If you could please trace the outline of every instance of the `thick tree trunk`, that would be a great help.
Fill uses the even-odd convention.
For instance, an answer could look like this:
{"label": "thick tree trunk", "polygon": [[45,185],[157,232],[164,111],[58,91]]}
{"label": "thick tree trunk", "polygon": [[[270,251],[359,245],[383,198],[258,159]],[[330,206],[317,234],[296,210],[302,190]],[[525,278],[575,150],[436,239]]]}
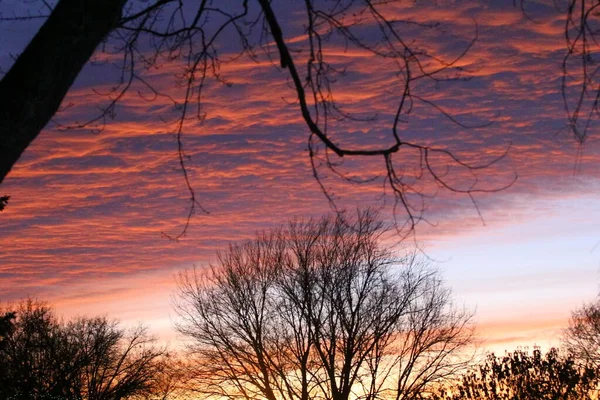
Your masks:
{"label": "thick tree trunk", "polygon": [[48,19],[0,83],[0,184],[23,152],[37,136],[56,112],[68,90],[83,67],[109,32],[114,29],[121,15],[125,0],[60,0]]}

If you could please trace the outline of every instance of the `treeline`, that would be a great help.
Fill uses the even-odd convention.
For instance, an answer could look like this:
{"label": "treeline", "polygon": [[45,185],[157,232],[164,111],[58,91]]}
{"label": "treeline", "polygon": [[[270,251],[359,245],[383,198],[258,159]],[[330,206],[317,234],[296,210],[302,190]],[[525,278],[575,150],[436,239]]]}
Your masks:
{"label": "treeline", "polygon": [[485,361],[473,368],[458,380],[441,388],[430,396],[422,397],[434,400],[532,400],[536,399],[559,400],[589,400],[598,399],[600,373],[597,366],[586,361],[575,358],[572,353],[560,351],[553,348],[543,355],[540,349],[535,349],[531,354],[525,351],[518,350],[499,357],[492,354],[488,355]]}
{"label": "treeline", "polygon": [[474,331],[470,312],[453,304],[450,290],[443,285],[438,273],[415,255],[400,256],[383,242],[386,228],[373,212],[363,211],[348,219],[341,215],[314,220],[293,222],[219,254],[215,264],[181,273],[178,278],[177,309],[180,319],[177,329],[186,339],[187,348],[178,355],[170,354],[141,328],[127,330],[105,317],[60,321],[46,304],[29,299],[0,313],[0,399],[118,400],[123,399],[188,399],[204,398],[288,400],[411,399],[453,400],[596,399],[599,380],[600,306],[594,303],[575,312],[565,335],[565,351],[553,349],[544,355],[538,348],[531,355],[520,350],[501,357],[490,355],[477,365],[473,355]]}

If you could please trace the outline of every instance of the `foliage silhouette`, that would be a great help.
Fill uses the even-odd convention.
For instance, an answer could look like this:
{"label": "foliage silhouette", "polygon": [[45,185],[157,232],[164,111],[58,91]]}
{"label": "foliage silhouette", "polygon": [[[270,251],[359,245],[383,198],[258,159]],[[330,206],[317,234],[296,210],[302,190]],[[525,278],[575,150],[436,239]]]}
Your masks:
{"label": "foliage silhouette", "polygon": [[431,400],[465,400],[469,399],[490,400],[588,400],[597,399],[600,380],[600,372],[590,364],[579,364],[571,354],[561,354],[555,347],[544,355],[536,348],[531,355],[525,351],[518,350],[501,357],[490,354],[484,362],[471,372],[463,376],[462,380],[450,389],[434,395]]}
{"label": "foliage silhouette", "polygon": [[60,322],[46,304],[29,299],[19,304],[15,312],[6,313],[2,320],[0,335],[0,398],[8,400],[26,399],[111,400],[141,398],[149,399],[159,393],[167,366],[166,352],[153,344],[153,340],[141,327],[128,332],[104,318],[80,318],[68,323]]}

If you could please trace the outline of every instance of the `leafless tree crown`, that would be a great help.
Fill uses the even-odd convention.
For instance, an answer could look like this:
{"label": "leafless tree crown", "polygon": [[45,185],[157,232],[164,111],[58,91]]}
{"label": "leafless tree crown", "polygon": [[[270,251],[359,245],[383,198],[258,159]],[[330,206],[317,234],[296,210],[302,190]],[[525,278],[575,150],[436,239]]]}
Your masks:
{"label": "leafless tree crown", "polygon": [[361,213],[354,220],[337,216],[304,222],[293,222],[288,227],[262,234],[252,241],[230,247],[229,251],[220,254],[214,266],[181,273],[179,280],[178,309],[182,319],[177,329],[186,337],[192,359],[193,388],[204,395],[218,398],[275,399],[409,399],[428,390],[431,384],[451,377],[467,365],[468,359],[457,357],[472,340],[470,314],[452,307],[449,290],[443,287],[436,273],[412,258],[399,258],[381,244],[382,226],[371,213]]}

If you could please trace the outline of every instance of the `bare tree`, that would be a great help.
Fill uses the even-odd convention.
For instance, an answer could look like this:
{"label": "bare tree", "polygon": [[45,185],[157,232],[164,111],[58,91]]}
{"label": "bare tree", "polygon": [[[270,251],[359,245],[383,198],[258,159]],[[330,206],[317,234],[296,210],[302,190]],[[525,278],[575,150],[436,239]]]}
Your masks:
{"label": "bare tree", "polygon": [[579,360],[587,363],[591,363],[600,369],[600,299],[594,302],[586,304],[572,312],[569,324],[563,335],[563,341],[565,348]]}
{"label": "bare tree", "polygon": [[113,400],[141,398],[149,399],[160,392],[163,375],[168,373],[164,350],[157,347],[142,327],[129,332],[104,318],[81,318],[65,324],[59,321],[50,308],[42,302],[28,300],[18,305],[14,314],[6,314],[9,320],[13,320],[11,326],[0,338],[0,397],[4,399],[45,399],[50,398],[90,400]]}
{"label": "bare tree", "polygon": [[293,222],[288,227],[260,235],[254,240],[231,248],[218,256],[218,263],[205,269],[185,272],[180,275],[178,309],[182,319],[177,329],[187,337],[191,357],[195,360],[192,368],[194,389],[206,396],[227,398],[308,400],[314,398],[332,400],[391,398],[396,399],[411,399],[424,392],[434,383],[452,376],[466,366],[467,358],[458,357],[472,341],[471,315],[452,306],[449,295],[434,272],[412,257],[400,258],[380,242],[384,229],[372,212],[362,212],[354,220],[336,216],[305,222]]}
{"label": "bare tree", "polygon": [[[223,43],[239,43],[234,60],[243,55],[256,61],[262,53],[288,73],[288,82],[295,94],[299,112],[308,129],[308,147],[313,173],[330,204],[336,208],[336,197],[323,182],[323,176],[330,173],[346,181],[357,183],[368,183],[378,179],[393,199],[394,210],[399,209],[398,231],[403,235],[409,234],[424,217],[427,198],[440,189],[465,195],[474,202],[473,194],[503,189],[514,181],[509,178],[505,186],[485,186],[480,178],[482,170],[503,158],[505,154],[480,164],[470,164],[456,157],[450,149],[403,138],[403,128],[418,105],[429,107],[464,127],[468,126],[450,115],[418,89],[428,82],[433,85],[441,81],[462,79],[467,71],[458,65],[478,36],[474,26],[473,41],[448,60],[427,51],[427,45],[419,38],[433,32],[444,35],[435,21],[426,22],[390,17],[390,1],[346,0],[333,2],[308,0],[279,7],[268,0],[230,2],[167,0],[125,2],[121,0],[99,1],[60,0],[55,8],[44,9],[39,16],[48,18],[41,30],[0,83],[0,98],[7,99],[0,118],[0,183],[20,155],[52,117],[83,64],[110,31],[111,35],[102,48],[105,52],[121,55],[120,79],[109,95],[109,103],[101,114],[90,122],[102,122],[106,116],[113,116],[118,103],[135,84],[154,95],[169,97],[180,112],[173,129],[178,139],[179,160],[190,197],[190,217],[201,206],[187,174],[185,153],[181,139],[188,117],[206,118],[201,102],[207,80],[211,78],[227,83],[220,70],[221,63],[232,61],[218,50]],[[348,67],[330,59],[331,50],[340,44],[367,52],[395,72],[393,106],[389,111],[386,139],[376,138],[367,145],[356,145],[348,136],[348,122],[376,119],[374,110],[369,117],[347,113],[335,95],[336,82],[343,77]],[[175,82],[182,90],[180,98],[175,100],[152,85],[148,71],[162,63],[178,61],[182,67]],[[344,160],[365,157],[379,159],[381,173],[374,171],[369,176],[358,178],[342,165]],[[303,17],[305,40],[289,42],[294,28],[282,24],[290,12]],[[45,81],[52,81],[51,91],[46,88]],[[52,58],[50,64],[36,62]],[[186,234],[187,224],[179,236]]]}

